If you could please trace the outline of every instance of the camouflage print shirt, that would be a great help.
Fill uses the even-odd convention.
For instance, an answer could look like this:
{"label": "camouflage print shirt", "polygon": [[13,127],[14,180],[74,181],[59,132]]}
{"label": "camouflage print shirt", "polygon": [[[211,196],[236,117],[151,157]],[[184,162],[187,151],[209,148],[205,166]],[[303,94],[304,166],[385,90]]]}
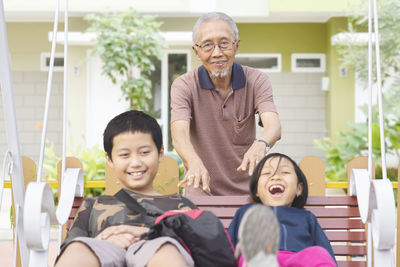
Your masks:
{"label": "camouflage print shirt", "polygon": [[[95,237],[106,228],[110,226],[125,224],[125,225],[142,226],[150,227],[154,224],[156,217],[138,212],[131,211],[125,204],[113,196],[100,196],[92,198],[86,198],[80,207],[75,218],[74,222],[63,243],[62,248],[76,237]],[[197,207],[188,199],[177,194],[154,196],[144,195],[125,190],[132,198],[136,199],[137,202],[150,213],[162,213],[169,210],[189,210]]]}

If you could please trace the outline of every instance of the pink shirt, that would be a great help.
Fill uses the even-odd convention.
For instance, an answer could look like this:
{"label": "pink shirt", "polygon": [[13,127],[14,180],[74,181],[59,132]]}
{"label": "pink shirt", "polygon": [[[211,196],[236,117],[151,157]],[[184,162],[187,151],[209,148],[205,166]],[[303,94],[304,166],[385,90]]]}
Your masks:
{"label": "pink shirt", "polygon": [[[190,121],[190,131],[191,141],[196,151],[202,160],[210,175],[210,187],[213,195],[243,195],[249,193],[249,177],[247,173],[235,171],[242,161],[244,154],[252,144],[255,139],[255,113],[277,112],[273,101],[272,89],[269,79],[266,74],[255,69],[234,63],[232,73],[232,90],[224,100],[215,88],[204,66],[199,67],[177,78],[171,86],[171,123],[178,120]],[[191,190],[186,192],[187,195],[197,194]]]}

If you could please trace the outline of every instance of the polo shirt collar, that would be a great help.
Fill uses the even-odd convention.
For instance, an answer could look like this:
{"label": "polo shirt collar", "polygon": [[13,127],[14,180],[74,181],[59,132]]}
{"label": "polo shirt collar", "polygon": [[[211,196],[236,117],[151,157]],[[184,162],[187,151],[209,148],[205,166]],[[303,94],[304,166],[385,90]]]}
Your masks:
{"label": "polo shirt collar", "polygon": [[[232,89],[234,90],[239,89],[244,87],[246,82],[246,78],[242,67],[240,64],[234,62],[232,68]],[[215,87],[207,71],[203,65],[198,68],[198,76],[199,80],[200,88],[207,89],[215,89]]]}

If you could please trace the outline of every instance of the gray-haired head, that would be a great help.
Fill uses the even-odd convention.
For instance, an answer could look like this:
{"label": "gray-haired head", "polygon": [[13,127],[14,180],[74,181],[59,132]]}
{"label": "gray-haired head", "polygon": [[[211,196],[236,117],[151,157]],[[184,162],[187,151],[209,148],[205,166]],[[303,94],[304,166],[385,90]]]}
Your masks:
{"label": "gray-haired head", "polygon": [[193,28],[192,35],[192,40],[194,45],[196,43],[198,30],[201,24],[213,19],[217,19],[222,20],[228,22],[231,26],[235,36],[235,41],[239,39],[239,32],[236,24],[231,17],[230,17],[224,13],[220,12],[212,12],[204,15],[199,18],[195,24]]}

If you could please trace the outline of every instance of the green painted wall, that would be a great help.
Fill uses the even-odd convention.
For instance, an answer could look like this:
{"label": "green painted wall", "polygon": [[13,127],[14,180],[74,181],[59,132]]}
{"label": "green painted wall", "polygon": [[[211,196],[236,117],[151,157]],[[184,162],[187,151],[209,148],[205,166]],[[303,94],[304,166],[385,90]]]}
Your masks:
{"label": "green painted wall", "polygon": [[[11,55],[11,67],[13,71],[40,71],[40,54],[43,52],[51,52],[51,44],[48,40],[48,32],[53,32],[53,23],[48,22],[28,23],[11,22],[6,24],[7,35],[10,53]],[[82,31],[86,28],[86,24],[82,19],[74,18],[69,20],[69,31]],[[56,45],[56,52],[63,52],[63,45]],[[64,27],[62,22],[58,27],[58,31],[63,31]]]}
{"label": "green painted wall", "polygon": [[258,24],[251,23],[247,24],[238,24],[240,40],[239,53],[282,53],[282,72],[291,72],[291,53],[326,53],[326,48],[325,41],[327,37],[326,28],[326,24],[322,23],[266,23]]}
{"label": "green painted wall", "polygon": [[[346,77],[341,77],[339,74],[339,69],[341,65],[340,59],[335,47],[331,45],[330,38],[326,38],[327,56],[327,74],[330,78],[330,89],[326,95],[326,120],[329,137],[333,138],[333,140],[337,141],[337,132],[346,129],[346,121],[354,121],[354,111],[355,107],[354,90],[354,86],[355,82],[354,77],[354,72],[348,71]],[[347,18],[331,18],[326,25],[327,31],[327,35],[330,36],[347,29]]]}

